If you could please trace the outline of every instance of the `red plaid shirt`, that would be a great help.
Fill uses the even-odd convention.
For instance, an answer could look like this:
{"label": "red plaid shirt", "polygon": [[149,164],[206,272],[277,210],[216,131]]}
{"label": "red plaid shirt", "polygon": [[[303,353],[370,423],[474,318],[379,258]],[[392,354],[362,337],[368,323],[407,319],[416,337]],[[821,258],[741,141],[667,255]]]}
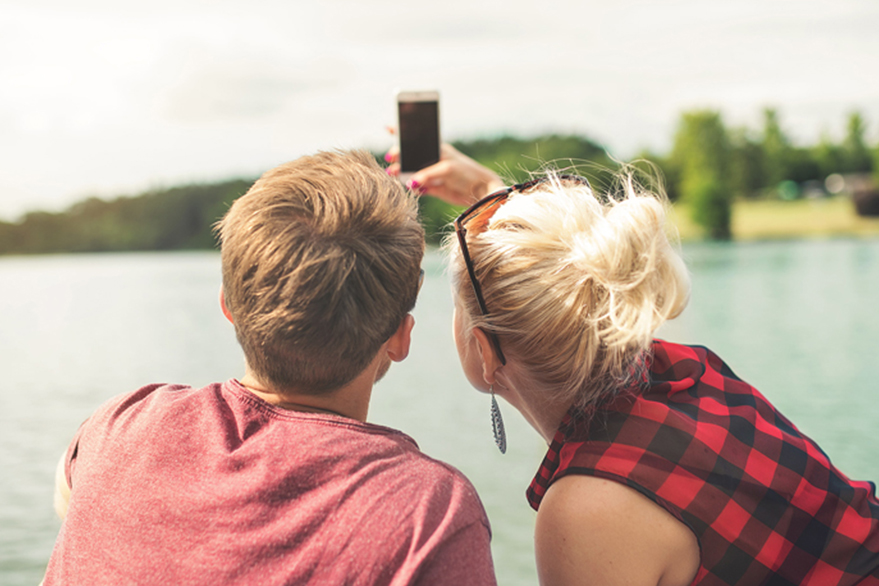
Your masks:
{"label": "red plaid shirt", "polygon": [[642,392],[625,395],[585,416],[573,410],[565,418],[526,496],[535,511],[551,482],[568,474],[586,474],[619,481],[647,496],[691,528],[701,544],[701,565],[693,584],[711,585],[879,585],[879,507],[873,483],[852,481],[833,466],[823,451],[775,409],[756,389],[739,379],[721,359],[706,348],[683,346],[657,340],[653,345],[648,387]]}

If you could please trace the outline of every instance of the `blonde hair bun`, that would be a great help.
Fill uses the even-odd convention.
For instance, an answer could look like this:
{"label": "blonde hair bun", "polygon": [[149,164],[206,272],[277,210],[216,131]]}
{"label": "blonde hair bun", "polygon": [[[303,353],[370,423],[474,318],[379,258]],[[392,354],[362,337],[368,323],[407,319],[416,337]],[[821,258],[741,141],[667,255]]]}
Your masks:
{"label": "blonde hair bun", "polygon": [[675,317],[685,308],[689,294],[689,277],[681,257],[669,241],[666,223],[667,200],[660,190],[655,193],[642,188],[628,172],[617,176],[612,188],[600,194],[586,184],[578,184],[550,175],[544,183],[524,193],[514,193],[495,213],[484,232],[467,239],[490,314],[483,318],[476,306],[459,254],[450,246],[458,300],[476,326],[496,332],[503,348],[539,384],[554,390],[559,398],[589,404],[600,396],[626,386],[639,375],[654,332],[665,320]]}

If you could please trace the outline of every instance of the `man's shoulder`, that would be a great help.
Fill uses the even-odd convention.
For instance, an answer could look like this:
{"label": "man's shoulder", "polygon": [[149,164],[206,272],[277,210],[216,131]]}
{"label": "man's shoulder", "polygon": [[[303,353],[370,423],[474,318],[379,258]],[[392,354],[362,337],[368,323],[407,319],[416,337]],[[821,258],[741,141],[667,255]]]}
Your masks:
{"label": "man's shoulder", "polygon": [[[465,474],[451,464],[428,455],[421,451],[414,439],[401,430],[370,423],[353,422],[350,429],[339,428],[338,435],[328,430],[330,436],[335,435],[337,440],[329,439],[344,455],[348,467],[368,472],[358,476],[373,486],[382,485],[381,491],[388,491],[415,500],[443,500],[466,506],[474,506],[479,512],[483,509],[475,488]],[[327,453],[339,453],[332,447]],[[323,436],[318,442],[326,441],[329,437]]]}
{"label": "man's shoulder", "polygon": [[410,467],[410,474],[424,481],[425,479],[434,483],[447,483],[450,485],[455,485],[470,490],[475,494],[475,490],[467,477],[458,469],[453,465],[425,454],[416,447],[412,452],[413,463]]}
{"label": "man's shoulder", "polygon": [[451,528],[459,529],[473,524],[482,525],[490,532],[490,525],[482,502],[474,486],[465,474],[452,465],[425,454],[416,445],[400,443],[401,452],[395,454],[384,450],[361,454],[361,463],[366,463],[365,470],[373,467],[382,468],[381,472],[374,475],[368,473],[355,475],[363,480],[361,487],[370,501],[375,497],[387,505],[383,511],[375,513],[380,517],[411,519],[413,524],[431,526],[447,524]]}
{"label": "man's shoulder", "polygon": [[158,422],[166,423],[178,413],[195,412],[191,405],[192,401],[210,401],[210,395],[219,394],[222,384],[218,383],[199,388],[195,388],[182,384],[152,383],[131,391],[111,397],[95,409],[80,427],[75,438],[78,442],[90,436],[94,440],[101,438],[106,439],[118,433],[125,433]]}
{"label": "man's shoulder", "polygon": [[469,484],[467,477],[459,470],[451,464],[433,457],[423,452],[414,439],[405,432],[397,429],[372,423],[358,423],[357,430],[374,442],[367,440],[361,447],[366,451],[375,450],[374,455],[381,455],[389,459],[398,460],[398,465],[401,473],[435,481],[461,482]]}
{"label": "man's shoulder", "polygon": [[109,418],[117,417],[126,412],[138,411],[149,408],[156,409],[162,405],[174,402],[186,398],[190,398],[198,394],[209,394],[212,389],[219,389],[220,383],[211,384],[199,389],[183,384],[161,383],[149,383],[135,390],[122,393],[109,398],[94,411],[90,419]]}

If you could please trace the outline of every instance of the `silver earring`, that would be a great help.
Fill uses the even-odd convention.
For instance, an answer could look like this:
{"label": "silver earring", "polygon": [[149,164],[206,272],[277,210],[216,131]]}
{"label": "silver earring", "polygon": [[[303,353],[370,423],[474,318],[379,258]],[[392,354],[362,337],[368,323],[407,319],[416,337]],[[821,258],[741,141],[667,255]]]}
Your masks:
{"label": "silver earring", "polygon": [[502,454],[505,454],[506,450],[506,443],[505,430],[502,416],[492,387],[490,388],[491,398],[491,413],[492,429],[495,443]]}

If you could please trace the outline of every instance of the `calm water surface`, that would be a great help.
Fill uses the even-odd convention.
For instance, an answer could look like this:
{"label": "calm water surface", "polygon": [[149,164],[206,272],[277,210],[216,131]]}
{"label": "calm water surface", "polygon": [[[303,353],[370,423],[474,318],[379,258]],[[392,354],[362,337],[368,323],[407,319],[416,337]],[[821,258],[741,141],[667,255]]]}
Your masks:
{"label": "calm water surface", "polygon": [[[216,299],[220,281],[218,255],[214,253],[58,256],[0,259],[0,471],[0,585],[38,584],[60,525],[51,508],[53,468],[78,425],[105,399],[148,382],[179,382],[198,385],[241,375],[243,363],[231,326],[221,316]],[[838,467],[854,478],[879,480],[879,456],[876,451],[879,389],[873,367],[879,346],[879,241],[839,241],[685,246],[684,253],[693,274],[693,297],[685,314],[659,331],[668,340],[707,345],[720,354],[741,377],[753,383],[805,432],[818,441]],[[448,283],[439,256],[430,253],[424,262],[427,276],[416,312],[414,345],[408,361],[394,367],[374,392],[371,421],[399,428],[413,436],[428,454],[449,461],[472,479],[486,505],[493,527],[493,552],[501,585],[535,584],[532,538],[534,516],[523,495],[546,449],[539,438],[508,405],[502,405],[508,430],[509,451],[502,457],[491,442],[488,398],[473,391],[461,374],[451,336],[451,303]]]}

